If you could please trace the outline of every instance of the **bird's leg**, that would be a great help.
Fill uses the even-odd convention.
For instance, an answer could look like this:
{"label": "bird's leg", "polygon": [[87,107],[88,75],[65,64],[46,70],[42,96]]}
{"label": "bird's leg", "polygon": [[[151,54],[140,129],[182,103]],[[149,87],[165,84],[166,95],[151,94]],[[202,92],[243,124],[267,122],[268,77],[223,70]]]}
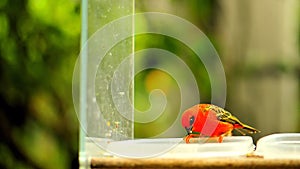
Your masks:
{"label": "bird's leg", "polygon": [[230,130],[225,133],[219,136],[218,141],[220,143],[222,143],[224,138],[224,136],[232,136],[232,130]]}
{"label": "bird's leg", "polygon": [[189,134],[183,138],[186,143],[191,143],[190,140],[192,138],[199,137],[202,135],[198,134]]}
{"label": "bird's leg", "polygon": [[218,141],[220,143],[224,142],[223,141],[224,135],[220,135],[222,136],[219,136]]}
{"label": "bird's leg", "polygon": [[212,143],[219,142],[218,139],[220,137],[209,137],[205,135],[200,134],[202,133],[197,134],[199,133],[195,134],[189,134],[183,138],[186,143]]}
{"label": "bird's leg", "polygon": [[186,135],[183,139],[186,143],[191,143],[189,141],[192,136],[189,134],[190,135]]}

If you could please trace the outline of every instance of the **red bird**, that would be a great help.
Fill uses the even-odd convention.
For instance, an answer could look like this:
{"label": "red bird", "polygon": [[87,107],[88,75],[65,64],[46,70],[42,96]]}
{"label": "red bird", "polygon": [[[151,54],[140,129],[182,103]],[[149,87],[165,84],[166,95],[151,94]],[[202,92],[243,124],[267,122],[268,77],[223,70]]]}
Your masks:
{"label": "red bird", "polygon": [[188,144],[191,138],[199,137],[203,136],[210,137],[218,137],[218,142],[222,143],[224,135],[225,136],[231,135],[231,131],[235,129],[244,135],[245,134],[241,129],[249,133],[254,133],[261,132],[256,129],[241,122],[234,116],[229,112],[217,106],[210,104],[198,104],[188,109],[183,113],[182,118],[182,126],[186,129],[188,134],[184,139]]}

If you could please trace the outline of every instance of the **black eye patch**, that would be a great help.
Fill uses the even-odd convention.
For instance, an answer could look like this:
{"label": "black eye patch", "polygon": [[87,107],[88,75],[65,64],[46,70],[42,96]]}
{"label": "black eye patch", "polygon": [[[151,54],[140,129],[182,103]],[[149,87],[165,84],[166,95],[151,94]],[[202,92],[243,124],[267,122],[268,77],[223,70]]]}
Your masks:
{"label": "black eye patch", "polygon": [[190,125],[191,127],[194,123],[195,117],[193,116],[191,116],[189,120]]}

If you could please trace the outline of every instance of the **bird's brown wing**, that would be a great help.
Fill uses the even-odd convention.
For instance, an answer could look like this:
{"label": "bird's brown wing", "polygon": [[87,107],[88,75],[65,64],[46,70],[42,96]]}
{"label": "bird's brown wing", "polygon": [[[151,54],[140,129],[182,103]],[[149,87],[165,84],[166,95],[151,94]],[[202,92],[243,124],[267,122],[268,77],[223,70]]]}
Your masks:
{"label": "bird's brown wing", "polygon": [[[256,133],[260,132],[260,131],[254,128],[243,123],[234,116],[229,112],[219,107],[213,105],[209,108],[216,113],[216,115],[217,119],[221,121],[230,123],[234,125],[238,125],[242,127],[240,129],[244,130],[249,133]],[[238,131],[242,133],[244,132],[240,131]]]}

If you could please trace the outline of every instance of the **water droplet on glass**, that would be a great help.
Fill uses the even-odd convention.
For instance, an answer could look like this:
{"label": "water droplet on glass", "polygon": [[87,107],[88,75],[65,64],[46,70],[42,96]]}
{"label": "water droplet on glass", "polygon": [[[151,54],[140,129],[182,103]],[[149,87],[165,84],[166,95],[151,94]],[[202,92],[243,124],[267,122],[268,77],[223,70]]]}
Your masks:
{"label": "water droplet on glass", "polygon": [[105,132],[105,137],[111,137],[112,136],[112,132],[107,132],[106,134]]}
{"label": "water droplet on glass", "polygon": [[119,129],[120,122],[118,121],[116,121],[114,122],[116,130],[118,127]]}
{"label": "water droplet on glass", "polygon": [[113,35],[114,39],[117,39],[119,35],[118,33],[114,34]]}

